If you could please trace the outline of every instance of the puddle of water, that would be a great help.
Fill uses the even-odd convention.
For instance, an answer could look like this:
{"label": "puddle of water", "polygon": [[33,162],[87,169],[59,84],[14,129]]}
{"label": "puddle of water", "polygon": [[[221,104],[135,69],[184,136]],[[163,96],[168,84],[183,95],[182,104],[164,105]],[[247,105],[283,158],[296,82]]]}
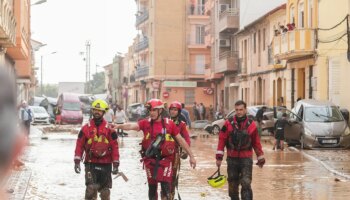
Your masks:
{"label": "puddle of water", "polygon": [[[253,166],[253,181],[252,185],[255,199],[267,199],[271,200],[278,199],[344,199],[343,196],[350,196],[350,182],[336,182],[331,174],[318,164],[307,159],[299,152],[291,151],[287,150],[283,152],[279,151],[271,151],[272,147],[269,143],[263,144],[267,162],[263,169]],[[32,171],[32,177],[30,181],[26,199],[83,199],[85,188],[83,174],[75,174],[73,167],[73,154],[75,146],[75,140],[71,139],[58,139],[63,136],[59,134],[55,140],[39,140],[41,143],[31,147],[30,156],[36,159],[30,159],[26,164]],[[207,138],[198,137],[192,141],[192,148],[197,160],[197,169],[194,170],[190,169],[188,160],[182,160],[179,189],[182,200],[203,199],[228,199],[227,183],[224,187],[217,189],[211,188],[207,183],[207,177],[211,175],[216,169],[215,160],[215,154],[217,142],[217,136],[211,136]],[[120,178],[114,179],[111,194],[111,199],[147,199],[147,186],[145,173],[140,162],[139,150],[141,138],[131,137],[126,137],[120,140],[120,148],[121,162],[120,171],[123,171],[129,179],[127,183]],[[223,162],[222,173],[226,175],[226,162]],[[62,138],[71,138],[70,133]]]}

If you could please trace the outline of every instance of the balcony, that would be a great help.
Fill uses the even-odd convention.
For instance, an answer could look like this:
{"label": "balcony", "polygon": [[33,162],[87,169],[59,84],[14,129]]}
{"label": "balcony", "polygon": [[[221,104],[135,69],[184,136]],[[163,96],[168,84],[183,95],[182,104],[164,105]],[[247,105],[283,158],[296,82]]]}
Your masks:
{"label": "balcony", "polygon": [[208,67],[209,69],[209,64],[203,64],[205,65],[199,64],[200,65],[193,64],[188,66],[187,65],[185,72],[187,78],[192,79],[204,79],[205,77],[205,71]]}
{"label": "balcony", "polygon": [[139,52],[148,48],[149,46],[149,42],[147,38],[144,38],[143,40],[136,44],[135,49],[134,51],[137,52]]}
{"label": "balcony", "polygon": [[219,17],[219,21],[218,28],[219,26],[219,31],[223,33],[233,33],[239,29],[239,9],[228,9],[226,10],[221,12]]}
{"label": "balcony", "polygon": [[141,24],[149,19],[149,14],[148,10],[143,10],[145,11],[141,11],[142,14],[136,16],[136,27],[137,27]]}
{"label": "balcony", "polygon": [[205,71],[205,80],[212,80],[219,79],[223,78],[223,74],[221,73],[214,73],[211,68],[206,68]]}
{"label": "balcony", "polygon": [[205,14],[205,6],[203,5],[190,5],[187,10],[187,12],[189,19],[209,19],[209,16]]}
{"label": "balcony", "polygon": [[149,75],[149,67],[145,65],[141,65],[138,67],[137,68],[135,72],[135,79],[146,77]]}
{"label": "balcony", "polygon": [[211,12],[212,8],[213,10],[214,5],[214,1],[212,0],[207,0],[205,3],[204,13],[209,16],[210,16]]}
{"label": "balcony", "polygon": [[193,37],[188,37],[188,42],[187,40],[188,48],[191,49],[206,49],[207,47],[205,42],[205,38],[204,33],[202,37],[198,37],[192,36]]}
{"label": "balcony", "polygon": [[14,0],[5,0],[1,2],[0,23],[0,45],[6,47],[13,47],[16,43],[16,22],[14,14],[13,1]]}
{"label": "balcony", "polygon": [[238,71],[238,52],[236,51],[226,51],[222,53],[220,53],[219,57],[219,61],[217,65],[215,67],[215,73],[221,73],[231,71]]}
{"label": "balcony", "polygon": [[281,60],[288,60],[313,55],[315,54],[315,31],[311,29],[294,29],[296,30],[286,32],[277,36],[274,37],[273,42],[273,53],[275,58]]}

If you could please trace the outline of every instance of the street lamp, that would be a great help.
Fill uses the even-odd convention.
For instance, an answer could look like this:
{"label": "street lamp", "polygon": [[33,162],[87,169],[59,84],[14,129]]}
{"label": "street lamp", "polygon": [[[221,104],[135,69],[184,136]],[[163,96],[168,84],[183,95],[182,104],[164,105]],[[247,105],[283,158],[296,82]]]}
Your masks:
{"label": "street lamp", "polygon": [[31,7],[33,5],[37,5],[47,2],[47,0],[40,0],[32,4],[31,3]]}
{"label": "street lamp", "polygon": [[[40,88],[41,96],[43,95],[43,59],[44,55],[41,55],[41,84]],[[45,55],[51,55],[56,53],[56,51],[55,52],[51,52],[51,53]]]}

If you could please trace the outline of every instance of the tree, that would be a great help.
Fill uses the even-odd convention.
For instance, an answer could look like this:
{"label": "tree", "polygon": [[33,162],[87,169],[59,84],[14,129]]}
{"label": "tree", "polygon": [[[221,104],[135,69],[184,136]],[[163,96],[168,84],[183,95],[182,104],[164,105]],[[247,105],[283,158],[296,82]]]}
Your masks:
{"label": "tree", "polygon": [[88,82],[89,86],[88,88],[90,89],[89,93],[94,94],[100,94],[105,92],[105,77],[104,72],[101,72],[93,74],[93,80],[92,80]]}
{"label": "tree", "polygon": [[[58,84],[43,84],[43,95],[48,96],[46,97],[50,97],[57,98],[58,96]],[[35,93],[36,96],[41,96],[41,88],[39,87],[37,87]]]}

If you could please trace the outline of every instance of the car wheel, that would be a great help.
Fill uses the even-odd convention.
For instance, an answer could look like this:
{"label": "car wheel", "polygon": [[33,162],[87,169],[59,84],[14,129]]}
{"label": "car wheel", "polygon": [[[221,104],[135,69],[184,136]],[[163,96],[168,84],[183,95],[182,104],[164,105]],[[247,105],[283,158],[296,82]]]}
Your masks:
{"label": "car wheel", "polygon": [[285,140],[285,142],[286,142],[288,146],[293,147],[297,145],[293,142],[289,140]]}
{"label": "car wheel", "polygon": [[215,135],[219,134],[220,130],[220,127],[218,125],[214,125],[213,128],[212,133]]}

